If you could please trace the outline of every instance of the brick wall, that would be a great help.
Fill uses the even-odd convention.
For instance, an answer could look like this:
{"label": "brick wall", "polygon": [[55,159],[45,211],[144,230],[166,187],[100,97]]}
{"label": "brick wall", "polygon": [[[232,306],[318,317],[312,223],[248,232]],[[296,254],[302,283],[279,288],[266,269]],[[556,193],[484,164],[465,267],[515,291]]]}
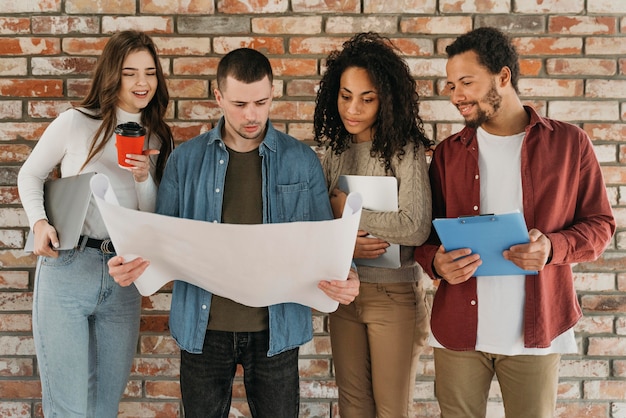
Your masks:
{"label": "brick wall", "polygon": [[[418,82],[428,134],[439,141],[462,126],[462,119],[441,92],[445,75],[445,47],[454,37],[475,27],[493,25],[511,33],[522,56],[523,79],[519,82],[523,100],[536,106],[542,114],[581,125],[591,137],[601,163],[619,227],[614,240],[600,261],[576,265],[576,285],[585,316],[576,327],[579,354],[563,358],[559,391],[558,417],[626,417],[626,209],[626,101],[626,1],[620,0],[97,0],[0,0],[0,417],[41,417],[40,387],[31,330],[31,310],[34,257],[22,251],[28,224],[16,188],[16,173],[50,120],[85,94],[94,62],[111,32],[134,27],[151,33],[159,47],[172,98],[168,117],[178,142],[210,129],[220,113],[210,92],[219,56],[234,48],[247,45],[268,54],[276,71],[276,96],[271,115],[277,127],[303,140],[310,140],[315,89],[326,54],[356,32],[374,30],[393,38],[404,53]],[[140,341],[120,417],[173,417],[181,415],[178,381],[178,351],[166,328],[171,288],[144,299]],[[338,417],[326,316],[314,316],[315,339],[300,350],[302,417]],[[420,417],[437,416],[438,410],[433,393],[433,364],[430,350],[421,360],[415,394]],[[232,417],[249,417],[240,380],[236,385]],[[492,386],[489,417],[503,417],[497,385]]]}

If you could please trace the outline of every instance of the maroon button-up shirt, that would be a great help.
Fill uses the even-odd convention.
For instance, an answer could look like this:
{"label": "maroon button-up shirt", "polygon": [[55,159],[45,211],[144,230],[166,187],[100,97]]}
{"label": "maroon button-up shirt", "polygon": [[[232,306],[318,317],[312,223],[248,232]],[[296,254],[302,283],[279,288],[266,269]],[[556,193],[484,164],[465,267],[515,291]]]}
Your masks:
{"label": "maroon button-up shirt", "polygon": [[[531,348],[546,348],[554,338],[576,324],[582,314],[575,292],[570,263],[591,261],[599,257],[607,246],[615,229],[615,223],[601,172],[589,138],[584,131],[574,125],[541,117],[531,107],[525,107],[530,119],[522,147],[521,169],[524,215],[528,229],[537,228],[551,240],[553,253],[551,260],[538,275],[526,275],[523,333],[525,346]],[[430,168],[430,175],[433,197],[433,218],[446,218],[480,214],[480,185],[476,131],[467,127],[436,146]],[[431,325],[433,334],[444,347],[455,350],[474,350],[476,342],[478,314],[476,277],[461,284],[451,285],[442,280],[437,289],[433,303]],[[432,263],[440,242],[433,227],[429,240],[415,251],[416,259],[428,274],[435,279]]]}

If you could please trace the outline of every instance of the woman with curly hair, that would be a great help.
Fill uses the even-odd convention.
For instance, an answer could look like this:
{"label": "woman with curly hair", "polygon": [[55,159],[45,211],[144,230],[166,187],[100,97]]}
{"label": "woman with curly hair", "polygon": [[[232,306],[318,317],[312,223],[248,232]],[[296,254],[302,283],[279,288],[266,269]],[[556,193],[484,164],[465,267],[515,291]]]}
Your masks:
{"label": "woman with curly hair", "polygon": [[[322,161],[335,217],[340,217],[347,195],[337,187],[340,175],[393,176],[398,180],[398,211],[386,212],[363,209],[354,252],[361,281],[359,294],[351,304],[342,306],[330,316],[330,334],[338,388],[340,413],[343,418],[410,418],[417,363],[428,336],[428,312],[422,281],[423,274],[413,258],[414,247],[423,243],[429,237],[431,217],[431,196],[425,152],[433,143],[426,137],[418,110],[418,96],[415,82],[406,63],[399,55],[390,40],[374,33],[360,33],[344,43],[342,50],[332,52],[328,57],[316,100],[314,119],[315,141],[327,147]],[[385,253],[390,244],[400,244],[400,268],[376,267],[370,262]]]}
{"label": "woman with curly hair", "polygon": [[[126,386],[137,344],[140,320],[141,296],[135,286],[125,287],[118,285],[108,273],[107,261],[116,255],[93,197],[89,205],[80,240],[73,249],[60,249],[56,228],[49,223],[43,200],[44,181],[59,164],[62,178],[90,172],[104,173],[109,179],[121,206],[144,211],[154,211],[157,190],[167,159],[173,148],[172,133],[164,119],[169,99],[169,95],[155,44],[146,33],[135,31],[122,31],[111,36],[99,58],[89,92],[79,105],[63,112],[48,126],[19,172],[18,179],[19,194],[34,234],[34,254],[39,255],[35,275],[33,309],[33,333],[42,388],[43,410],[46,417],[86,417],[113,418],[118,416],[118,405]],[[127,154],[126,161],[130,168],[118,166],[114,131],[117,124],[136,122],[147,130],[143,154]]]}

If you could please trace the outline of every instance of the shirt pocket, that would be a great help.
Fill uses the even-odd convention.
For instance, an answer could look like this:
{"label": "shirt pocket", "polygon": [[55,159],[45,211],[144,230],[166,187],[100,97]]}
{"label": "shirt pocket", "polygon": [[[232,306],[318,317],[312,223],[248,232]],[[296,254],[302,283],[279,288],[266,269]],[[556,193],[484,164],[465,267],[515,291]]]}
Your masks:
{"label": "shirt pocket", "polygon": [[310,208],[310,195],[307,182],[290,184],[278,184],[276,189],[277,191],[277,198],[276,196],[278,219],[279,222],[285,222],[306,221],[310,219],[309,206]]}

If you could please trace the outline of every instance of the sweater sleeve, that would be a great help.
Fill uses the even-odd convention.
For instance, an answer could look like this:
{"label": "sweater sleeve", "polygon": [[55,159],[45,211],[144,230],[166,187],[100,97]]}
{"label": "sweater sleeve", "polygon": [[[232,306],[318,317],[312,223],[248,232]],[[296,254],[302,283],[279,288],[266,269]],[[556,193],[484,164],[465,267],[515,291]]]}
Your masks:
{"label": "sweater sleeve", "polygon": [[[29,156],[21,168],[18,175],[18,188],[21,201],[27,215],[31,229],[38,220],[48,219],[45,211],[43,199],[43,185],[49,174],[65,156],[68,145],[69,137],[82,134],[75,131],[72,122],[72,111],[66,111],[53,120],[44,132]],[[68,135],[68,132],[73,132],[73,135]]]}
{"label": "sweater sleeve", "polygon": [[363,210],[360,227],[375,236],[394,244],[409,246],[416,246],[422,244],[429,236],[431,229],[431,192],[425,155],[422,146],[418,150],[417,156],[413,150],[413,145],[409,144],[405,149],[406,153],[400,160],[394,158],[392,166],[394,174],[398,181],[398,203],[399,207],[397,212],[384,212]]}

